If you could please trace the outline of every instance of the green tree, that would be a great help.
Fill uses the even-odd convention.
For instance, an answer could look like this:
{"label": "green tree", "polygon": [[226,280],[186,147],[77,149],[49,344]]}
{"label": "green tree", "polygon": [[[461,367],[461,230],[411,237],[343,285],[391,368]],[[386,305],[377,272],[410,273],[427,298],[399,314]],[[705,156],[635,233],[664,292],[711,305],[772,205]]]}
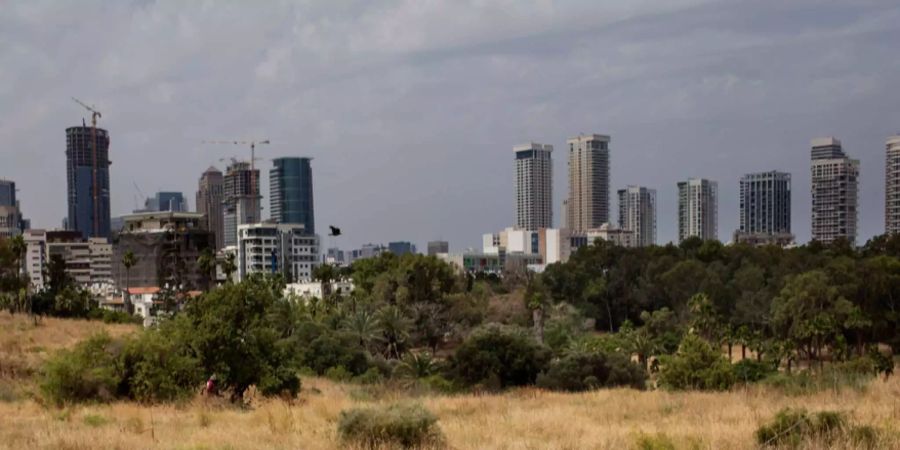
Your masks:
{"label": "green tree", "polygon": [[823,349],[830,346],[833,350],[845,331],[853,331],[867,326],[858,307],[842,296],[838,287],[832,285],[828,275],[822,271],[817,270],[808,272],[792,277],[774,300],[772,306],[772,323],[780,339],[790,342],[790,348],[796,348],[802,355],[811,360],[821,360]]}
{"label": "green tree", "polygon": [[729,388],[735,383],[735,376],[731,365],[718,350],[713,347],[709,342],[694,334],[687,334],[684,338],[675,355],[663,357],[658,381],[661,386],[669,389],[680,390],[724,390]]}
{"label": "green tree", "polygon": [[216,268],[217,268],[217,261],[215,253],[211,248],[204,248],[198,257],[197,263],[202,276],[203,282],[205,286],[205,290],[209,290],[214,284]]}
{"label": "green tree", "polygon": [[360,347],[368,351],[371,347],[371,343],[378,342],[382,339],[383,333],[378,317],[366,309],[359,309],[344,319],[343,325],[343,329],[358,342]]}
{"label": "green tree", "polygon": [[459,346],[451,361],[453,371],[460,380],[469,384],[482,384],[487,387],[500,388],[533,384],[550,359],[550,353],[548,349],[534,340],[533,336],[522,329],[491,324],[476,330]]}
{"label": "green tree", "polygon": [[376,315],[379,324],[382,331],[383,341],[385,345],[385,355],[389,358],[399,358],[403,353],[410,334],[411,322],[404,314],[400,308],[394,305],[389,305],[379,309]]}

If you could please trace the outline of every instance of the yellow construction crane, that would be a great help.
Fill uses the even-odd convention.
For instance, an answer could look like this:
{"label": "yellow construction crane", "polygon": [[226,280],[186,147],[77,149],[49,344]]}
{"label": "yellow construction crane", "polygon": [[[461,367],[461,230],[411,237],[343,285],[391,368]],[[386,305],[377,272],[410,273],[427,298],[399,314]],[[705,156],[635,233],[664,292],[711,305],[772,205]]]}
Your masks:
{"label": "yellow construction crane", "polygon": [[251,150],[251,156],[250,160],[251,168],[251,195],[252,199],[251,210],[256,211],[257,206],[256,201],[258,194],[256,191],[255,168],[255,162],[257,159],[255,156],[255,149],[256,145],[266,145],[270,144],[270,139],[262,139],[260,140],[202,140],[203,144],[237,145],[249,145]]}
{"label": "yellow construction crane", "polygon": [[101,112],[96,109],[96,107],[90,106],[75,97],[71,97],[74,101],[92,113],[92,127],[91,131],[92,151],[92,176],[93,232],[93,237],[99,236],[99,191],[97,181],[97,138],[96,134],[97,124],[97,119],[103,116]]}

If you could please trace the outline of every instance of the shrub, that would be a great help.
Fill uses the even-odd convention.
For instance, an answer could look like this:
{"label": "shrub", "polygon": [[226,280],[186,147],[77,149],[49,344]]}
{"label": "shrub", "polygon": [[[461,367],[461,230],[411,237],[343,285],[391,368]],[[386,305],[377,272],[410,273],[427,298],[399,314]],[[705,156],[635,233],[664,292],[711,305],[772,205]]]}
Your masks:
{"label": "shrub", "polygon": [[61,350],[45,364],[41,390],[49,400],[59,405],[70,402],[101,401],[109,401],[113,399],[121,379],[115,365],[117,346],[107,334],[97,334],[82,342],[71,350]]}
{"label": "shrub", "polygon": [[736,381],[747,383],[753,383],[758,382],[775,373],[776,371],[772,363],[753,360],[754,359],[744,359],[732,365]]}
{"label": "shrub", "polygon": [[324,376],[332,381],[343,382],[349,381],[353,376],[347,369],[342,366],[336,366],[330,368],[326,370]]}
{"label": "shrub", "polygon": [[370,448],[385,446],[400,446],[404,448],[419,447],[428,445],[435,446],[441,443],[443,439],[437,424],[437,418],[420,404],[414,403],[401,403],[385,407],[355,408],[341,413],[338,425],[338,431],[342,439],[349,443],[360,445]]}
{"label": "shrub", "polygon": [[638,389],[644,389],[646,380],[646,372],[638,365],[622,354],[597,352],[585,353],[579,352],[568,354],[551,362],[548,370],[538,376],[537,382],[538,386],[549,389],[571,391],[581,391],[605,387],[628,386]]}
{"label": "shrub", "polygon": [[693,334],[688,334],[683,339],[675,355],[665,355],[662,359],[659,381],[660,385],[669,389],[680,390],[694,389],[699,390],[727,390],[734,384],[735,376],[731,365],[722,354],[711,346],[707,341]]}
{"label": "shrub", "polygon": [[791,409],[787,408],[778,412],[774,419],[768,424],[763,425],[757,429],[756,434],[757,442],[762,446],[796,447],[806,440],[818,440],[826,443],[830,442],[847,430],[847,422],[845,417],[841,412],[826,411],[810,414],[805,409]]}
{"label": "shrub", "polygon": [[121,311],[114,311],[96,308],[91,310],[87,315],[88,319],[95,320],[101,320],[105,323],[110,324],[116,323],[117,324],[143,324],[143,318],[136,315],[130,315]]}
{"label": "shrub", "polygon": [[122,382],[119,389],[120,394],[142,402],[170,401],[184,399],[192,395],[196,387],[202,383],[205,377],[198,360],[186,354],[183,346],[179,345],[156,330],[147,330],[126,342],[120,361],[123,372]]}
{"label": "shrub", "polygon": [[641,434],[637,436],[635,444],[636,449],[643,450],[674,450],[677,448],[671,438],[662,433],[654,435]]}
{"label": "shrub", "polygon": [[517,328],[491,324],[475,331],[460,345],[451,361],[452,370],[461,381],[468,384],[480,383],[500,388],[533,384],[539,374],[544,368],[549,358],[549,351],[534,340],[530,333]]}
{"label": "shrub", "polygon": [[343,335],[327,330],[311,341],[302,356],[302,364],[322,375],[330,368],[341,366],[352,375],[359,375],[368,370],[368,362],[365,352]]}
{"label": "shrub", "polygon": [[354,377],[353,381],[360,384],[368,385],[373,384],[377,384],[383,381],[384,377],[378,369],[374,367],[370,367],[366,372],[361,375]]}

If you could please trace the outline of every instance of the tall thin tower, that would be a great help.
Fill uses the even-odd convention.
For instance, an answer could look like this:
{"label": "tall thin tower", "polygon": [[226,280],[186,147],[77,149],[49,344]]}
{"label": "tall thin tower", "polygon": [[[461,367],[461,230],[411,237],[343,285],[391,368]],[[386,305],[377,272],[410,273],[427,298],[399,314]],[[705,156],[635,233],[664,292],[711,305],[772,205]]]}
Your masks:
{"label": "tall thin tower", "polygon": [[885,233],[900,233],[900,135],[896,135],[888,138],[886,144],[886,166],[885,189],[886,194],[885,213]]}
{"label": "tall thin tower", "polygon": [[199,180],[196,198],[197,212],[203,214],[206,222],[206,228],[215,235],[215,248],[218,250],[224,247],[223,207],[224,193],[224,181],[222,172],[211,165],[202,175]]}
{"label": "tall thin tower", "polygon": [[270,216],[275,222],[285,224],[303,224],[306,233],[315,234],[313,183],[312,177],[311,158],[297,157],[282,157],[273,159],[273,166],[270,170]]}
{"label": "tall thin tower", "polygon": [[67,223],[68,229],[80,231],[84,238],[95,237],[109,238],[110,234],[110,197],[109,152],[110,138],[106,129],[96,128],[96,135],[93,127],[77,126],[66,129],[67,145],[66,153],[67,161],[68,218]]}
{"label": "tall thin tower", "polygon": [[593,134],[577,136],[566,141],[569,147],[569,194],[566,206],[567,216],[567,228],[575,232],[583,232],[589,229],[599,228],[603,224],[609,222],[610,175],[610,136],[606,135]]}
{"label": "tall thin tower", "polygon": [[253,224],[261,222],[261,205],[259,193],[259,174],[257,169],[251,168],[251,164],[247,162],[235,162],[228,167],[224,178],[223,197],[223,224],[224,232],[223,245],[228,246],[238,245],[237,230],[239,225],[248,224]]}
{"label": "tall thin tower", "polygon": [[618,190],[619,210],[618,224],[619,228],[634,232],[636,246],[642,247],[656,244],[657,223],[656,216],[656,190],[640,186],[628,186],[627,188]]}
{"label": "tall thin tower", "polygon": [[553,224],[552,207],[552,162],[551,155],[553,146],[536,143],[514,146],[515,158],[516,192],[516,227],[528,230],[538,230],[544,228],[552,228]]}
{"label": "tall thin tower", "polygon": [[717,239],[718,223],[718,201],[717,182],[701,178],[692,178],[688,180],[677,183],[679,195],[678,212],[678,232],[679,242],[691,237],[698,237],[704,240],[712,240]]}
{"label": "tall thin tower", "polygon": [[832,137],[813,139],[811,143],[812,239],[828,244],[838,238],[844,238],[855,244],[858,222],[858,201],[859,161],[851,159],[844,153],[840,140]]}

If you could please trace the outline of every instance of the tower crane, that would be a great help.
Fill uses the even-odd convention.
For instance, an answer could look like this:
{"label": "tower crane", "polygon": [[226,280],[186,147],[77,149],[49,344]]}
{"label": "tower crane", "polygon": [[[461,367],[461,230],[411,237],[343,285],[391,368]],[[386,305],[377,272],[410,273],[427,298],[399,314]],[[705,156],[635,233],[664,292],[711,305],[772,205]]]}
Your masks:
{"label": "tower crane", "polygon": [[256,203],[258,195],[255,176],[255,162],[257,159],[255,156],[255,149],[256,145],[266,145],[270,144],[270,139],[261,139],[259,140],[203,140],[202,144],[234,145],[249,145],[251,152],[250,165],[251,163],[251,195],[252,201],[251,208],[253,211],[257,211],[257,207]]}
{"label": "tower crane", "polygon": [[96,134],[97,124],[97,119],[102,117],[102,113],[93,106],[89,106],[77,98],[73,97],[71,98],[81,106],[91,112],[92,122],[91,136],[92,146],[92,184],[93,228],[93,237],[99,236],[99,191],[97,181],[97,138]]}

